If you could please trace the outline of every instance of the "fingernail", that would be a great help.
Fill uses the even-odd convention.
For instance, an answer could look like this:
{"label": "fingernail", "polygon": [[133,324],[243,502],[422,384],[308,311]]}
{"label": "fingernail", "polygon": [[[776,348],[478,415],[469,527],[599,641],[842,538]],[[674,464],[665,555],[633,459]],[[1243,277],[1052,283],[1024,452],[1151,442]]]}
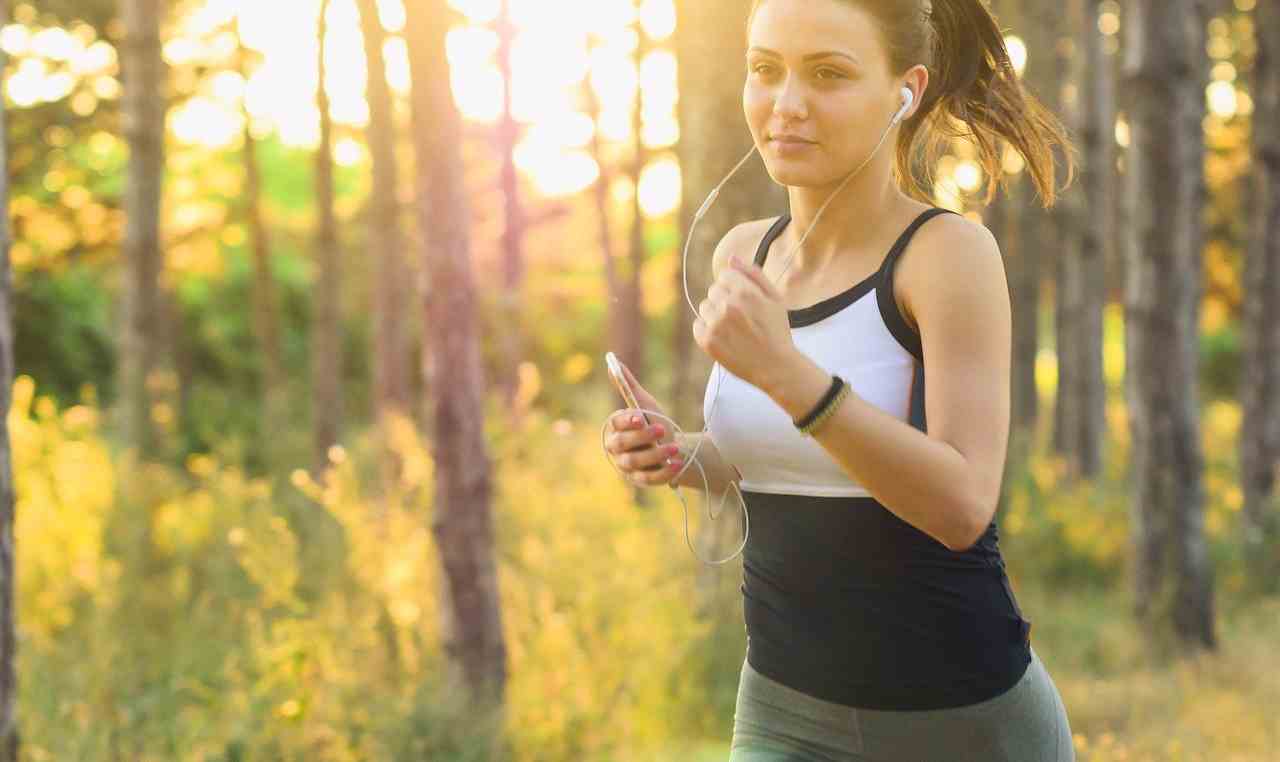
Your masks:
{"label": "fingernail", "polygon": [[638,416],[633,416],[631,420],[632,425],[639,425],[640,423],[640,417]]}

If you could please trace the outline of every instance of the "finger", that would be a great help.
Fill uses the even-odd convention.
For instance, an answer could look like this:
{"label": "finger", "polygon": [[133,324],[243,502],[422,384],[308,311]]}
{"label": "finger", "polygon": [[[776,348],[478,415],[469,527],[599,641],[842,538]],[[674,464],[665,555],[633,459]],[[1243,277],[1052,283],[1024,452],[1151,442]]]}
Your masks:
{"label": "finger", "polygon": [[776,287],[760,267],[742,261],[731,256],[731,269],[725,272],[742,274],[748,282],[754,285],[763,293],[773,299],[782,299]]}
{"label": "finger", "polygon": [[718,301],[722,302],[728,299],[731,293],[724,283],[724,278],[723,276],[711,285],[706,296],[708,301]]}
{"label": "finger", "polygon": [[660,470],[666,466],[668,460],[676,456],[678,452],[674,445],[658,447],[650,445],[643,449],[618,455],[616,459],[619,468],[625,471],[655,471]]}
{"label": "finger", "polygon": [[608,439],[608,448],[610,452],[620,454],[643,449],[652,446],[661,442],[665,434],[665,427],[661,424],[654,424],[639,430],[631,430],[613,435]]}
{"label": "finger", "polygon": [[624,409],[616,412],[610,419],[612,427],[614,431],[626,431],[644,425],[639,411],[632,409]]}
{"label": "finger", "polygon": [[625,378],[634,391],[640,392],[643,388],[639,381],[635,377],[626,364],[620,361],[619,364],[621,366]]}
{"label": "finger", "polygon": [[698,316],[709,323],[719,315],[723,311],[718,301],[710,300],[710,298],[704,298],[703,304],[698,305]]}
{"label": "finger", "polygon": [[656,486],[670,483],[684,466],[683,460],[674,460],[669,464],[651,471],[633,471],[628,474],[628,480],[635,484],[642,486]]}

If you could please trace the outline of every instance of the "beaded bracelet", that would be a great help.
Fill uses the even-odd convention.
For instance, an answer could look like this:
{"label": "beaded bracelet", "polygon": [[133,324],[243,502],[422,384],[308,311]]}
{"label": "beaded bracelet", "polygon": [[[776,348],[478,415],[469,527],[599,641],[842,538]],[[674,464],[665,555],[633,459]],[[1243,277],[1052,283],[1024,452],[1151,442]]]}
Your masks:
{"label": "beaded bracelet", "polygon": [[793,422],[797,429],[805,436],[811,436],[816,429],[832,415],[842,401],[849,394],[850,389],[846,382],[837,375],[833,375],[831,386],[811,411],[799,420]]}

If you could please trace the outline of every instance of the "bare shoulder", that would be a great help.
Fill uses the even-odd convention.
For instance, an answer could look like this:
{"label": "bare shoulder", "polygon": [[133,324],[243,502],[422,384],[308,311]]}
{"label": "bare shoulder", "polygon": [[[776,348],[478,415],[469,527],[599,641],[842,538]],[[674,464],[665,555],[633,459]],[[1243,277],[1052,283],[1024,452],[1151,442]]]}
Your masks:
{"label": "bare shoulder", "polygon": [[780,217],[771,217],[738,224],[729,230],[721,239],[714,252],[712,265],[713,279],[717,279],[722,269],[728,262],[729,257],[734,256],[749,262],[753,260],[758,245],[768,231]]}
{"label": "bare shoulder", "polygon": [[895,272],[895,295],[906,319],[914,328],[922,300],[946,299],[963,291],[982,299],[1001,297],[1008,299],[1007,284],[1001,252],[994,236],[987,227],[956,214],[941,214],[920,227],[900,261]]}

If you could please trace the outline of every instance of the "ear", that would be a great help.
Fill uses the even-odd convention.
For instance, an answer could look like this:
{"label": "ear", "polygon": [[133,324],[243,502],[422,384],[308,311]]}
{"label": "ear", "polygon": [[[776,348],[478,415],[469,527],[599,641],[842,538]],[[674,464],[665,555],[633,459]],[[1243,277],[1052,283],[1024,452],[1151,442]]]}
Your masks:
{"label": "ear", "polygon": [[[918,64],[912,67],[905,72],[901,90],[905,104],[903,107],[901,121],[908,119],[916,113],[921,105],[929,83],[929,73],[927,67]],[[905,91],[909,91],[911,96],[906,96]],[[910,101],[906,102],[908,97]]]}

